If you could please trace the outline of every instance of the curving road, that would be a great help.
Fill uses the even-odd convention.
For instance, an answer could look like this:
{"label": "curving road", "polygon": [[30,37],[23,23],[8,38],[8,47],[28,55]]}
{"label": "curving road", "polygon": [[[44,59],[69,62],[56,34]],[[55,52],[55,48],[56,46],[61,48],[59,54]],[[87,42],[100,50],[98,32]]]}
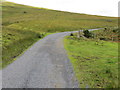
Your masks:
{"label": "curving road", "polygon": [[[16,61],[15,61],[11,64],[2,70],[2,87],[5,88],[76,88],[78,87],[78,83],[74,75],[74,74],[71,63],[70,63],[63,45],[63,37],[70,34],[72,32],[61,32],[63,33],[58,33],[49,35],[36,43],[30,48],[22,55],[18,57]],[[97,29],[92,29],[95,30],[99,30]]]}
{"label": "curving road", "polygon": [[64,49],[63,41],[63,37],[70,34],[70,32],[61,32],[63,33],[58,33],[50,35],[49,35],[36,43],[30,48],[22,55],[18,57],[16,61],[15,61],[7,67],[6,68],[2,70],[2,87],[5,88],[69,88],[78,87],[78,85],[76,79],[75,79],[73,71],[66,53]]}

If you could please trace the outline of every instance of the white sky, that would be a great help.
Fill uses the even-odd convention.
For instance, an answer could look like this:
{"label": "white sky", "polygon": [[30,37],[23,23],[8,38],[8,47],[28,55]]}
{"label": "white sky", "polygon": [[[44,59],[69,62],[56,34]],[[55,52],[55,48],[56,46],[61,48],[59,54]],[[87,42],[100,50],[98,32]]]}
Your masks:
{"label": "white sky", "polygon": [[118,3],[120,0],[6,0],[9,1],[21,4],[28,5],[32,6],[39,7],[47,8],[56,10],[67,11],[72,12],[83,13],[95,15],[110,16],[112,16],[117,17],[118,15]]}

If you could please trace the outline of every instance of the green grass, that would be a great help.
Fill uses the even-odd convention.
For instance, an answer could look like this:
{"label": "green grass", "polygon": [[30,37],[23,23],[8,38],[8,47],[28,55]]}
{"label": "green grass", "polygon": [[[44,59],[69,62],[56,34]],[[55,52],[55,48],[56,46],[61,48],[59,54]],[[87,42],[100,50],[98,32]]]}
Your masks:
{"label": "green grass", "polygon": [[77,30],[85,28],[91,28],[110,27],[116,27],[117,25],[117,18],[111,17],[107,17],[91,15],[74,13],[59,11],[42,8],[38,8],[29,6],[22,5],[9,2],[2,2],[2,6],[0,3],[0,5],[2,8],[3,15],[2,16],[2,22],[3,30],[2,28],[3,44],[3,53],[2,58],[3,62],[3,66],[5,66],[14,61],[14,58],[24,51],[27,48],[39,39],[38,36],[45,33],[53,33],[57,32],[70,31]]}
{"label": "green grass", "polygon": [[80,88],[86,88],[84,87],[95,88],[118,88],[118,43],[105,41],[99,41],[99,43],[97,46],[96,41],[97,40],[91,39],[82,39],[84,38],[78,39],[74,36],[73,37],[67,36],[64,41],[65,43],[65,47],[68,53],[68,55],[74,68],[76,76],[78,79]]}
{"label": "green grass", "polygon": [[[24,30],[24,31],[13,29],[3,27],[4,31],[3,34],[3,38],[2,42],[3,40],[2,44],[3,46],[2,50],[3,48],[2,53],[2,59],[3,59],[2,63],[2,67],[4,67],[9,64],[13,62],[15,59],[13,58],[15,58],[21,54],[21,53],[35,42],[42,38],[43,37],[45,36],[41,36],[41,34],[30,31],[29,32]],[[49,33],[45,34],[43,35],[48,35]],[[42,37],[39,37],[40,36]]]}

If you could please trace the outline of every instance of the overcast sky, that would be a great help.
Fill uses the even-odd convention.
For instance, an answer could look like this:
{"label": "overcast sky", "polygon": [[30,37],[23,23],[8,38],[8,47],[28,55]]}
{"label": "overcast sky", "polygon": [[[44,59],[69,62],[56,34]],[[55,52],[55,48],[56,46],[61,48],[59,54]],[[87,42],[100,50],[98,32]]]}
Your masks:
{"label": "overcast sky", "polygon": [[33,6],[47,8],[56,10],[67,11],[72,12],[83,13],[95,15],[110,16],[112,16],[117,17],[118,15],[118,3],[120,0],[6,0],[9,1],[21,4]]}

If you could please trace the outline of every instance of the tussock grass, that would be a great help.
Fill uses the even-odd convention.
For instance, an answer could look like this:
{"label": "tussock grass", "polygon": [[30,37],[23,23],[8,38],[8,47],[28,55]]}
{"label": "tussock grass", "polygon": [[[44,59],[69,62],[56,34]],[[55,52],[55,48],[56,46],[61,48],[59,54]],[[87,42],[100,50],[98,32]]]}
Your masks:
{"label": "tussock grass", "polygon": [[54,10],[47,9],[43,8],[39,8],[28,6],[17,4],[9,2],[2,2],[2,6],[3,18],[2,16],[3,22],[2,21],[3,31],[3,53],[3,66],[11,62],[12,62],[13,58],[17,56],[26,48],[31,45],[38,40],[38,37],[37,37],[39,34],[48,33],[67,31],[80,30],[78,29],[87,28],[93,28],[108,27],[112,27],[117,26],[117,18],[111,17],[107,17],[91,15],[81,14],[66,12]]}
{"label": "tussock grass", "polygon": [[119,42],[120,41],[120,37],[119,32],[120,34],[120,28],[108,28],[104,29],[91,32],[94,34],[94,38],[101,39],[105,40],[106,41]]}

